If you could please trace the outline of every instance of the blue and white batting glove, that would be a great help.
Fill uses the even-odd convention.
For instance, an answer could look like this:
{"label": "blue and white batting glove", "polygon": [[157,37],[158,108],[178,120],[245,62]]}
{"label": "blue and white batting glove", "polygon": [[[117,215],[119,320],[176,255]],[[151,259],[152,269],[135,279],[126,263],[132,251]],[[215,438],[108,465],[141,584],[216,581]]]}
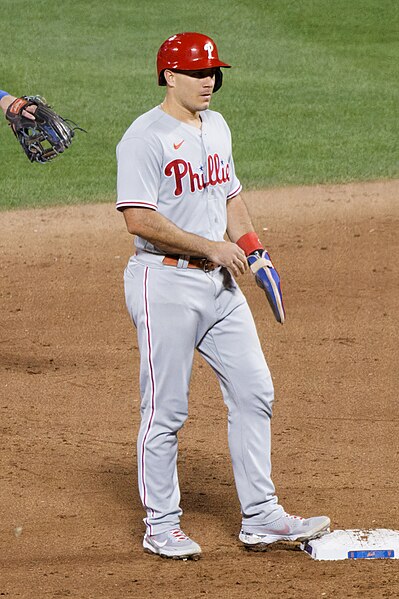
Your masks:
{"label": "blue and white batting glove", "polygon": [[277,321],[282,324],[285,322],[285,312],[284,308],[279,275],[272,263],[269,255],[266,250],[258,250],[247,256],[247,259],[252,272],[254,273],[257,285],[264,290],[270,306]]}
{"label": "blue and white batting glove", "polygon": [[277,321],[282,324],[285,322],[285,311],[283,302],[279,275],[272,262],[268,253],[262,246],[262,244],[255,232],[248,232],[238,239],[237,245],[243,249],[246,255],[248,263],[256,279],[257,285],[264,291],[274,315]]}

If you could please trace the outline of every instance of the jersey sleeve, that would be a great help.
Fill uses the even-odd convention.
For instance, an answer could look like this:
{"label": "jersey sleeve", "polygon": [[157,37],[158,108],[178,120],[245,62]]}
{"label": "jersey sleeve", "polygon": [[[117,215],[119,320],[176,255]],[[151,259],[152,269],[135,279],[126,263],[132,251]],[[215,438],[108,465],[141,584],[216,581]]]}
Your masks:
{"label": "jersey sleeve", "polygon": [[230,189],[227,195],[227,200],[229,200],[233,198],[239,194],[242,190],[242,186],[239,180],[236,175],[235,171],[234,162],[232,155],[231,154],[229,162],[231,175],[230,180]]}
{"label": "jersey sleeve", "polygon": [[233,156],[230,156],[229,164],[230,166],[230,188],[227,194],[227,200],[231,200],[237,196],[240,192],[241,194],[242,186],[235,172]]}
{"label": "jersey sleeve", "polygon": [[228,140],[230,153],[229,156],[229,164],[230,180],[230,184],[227,195],[227,200],[233,199],[235,197],[240,194],[242,190],[242,186],[237,176],[236,177],[234,162],[232,154],[232,140],[230,128],[224,118],[221,114],[217,113],[220,120],[225,130]]}
{"label": "jersey sleeve", "polygon": [[138,137],[130,137],[122,140],[117,147],[117,194],[116,209],[121,210],[131,207],[139,207],[157,210],[161,171],[161,152],[157,152],[153,144]]}

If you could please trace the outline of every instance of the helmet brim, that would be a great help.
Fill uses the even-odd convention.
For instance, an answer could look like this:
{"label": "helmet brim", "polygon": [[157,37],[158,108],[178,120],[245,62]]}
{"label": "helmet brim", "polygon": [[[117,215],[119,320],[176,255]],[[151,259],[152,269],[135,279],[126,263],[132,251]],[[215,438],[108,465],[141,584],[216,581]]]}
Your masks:
{"label": "helmet brim", "polygon": [[204,70],[212,68],[221,68],[219,67],[228,68],[233,68],[229,64],[218,61],[213,60],[208,62],[205,67],[203,60],[200,67],[194,60],[191,66],[196,67],[187,69],[175,66],[175,68],[169,66],[163,69],[159,74],[158,82],[159,86],[166,86],[166,80],[164,76],[164,71],[169,70],[173,72],[175,70],[180,72],[189,71],[193,71]]}

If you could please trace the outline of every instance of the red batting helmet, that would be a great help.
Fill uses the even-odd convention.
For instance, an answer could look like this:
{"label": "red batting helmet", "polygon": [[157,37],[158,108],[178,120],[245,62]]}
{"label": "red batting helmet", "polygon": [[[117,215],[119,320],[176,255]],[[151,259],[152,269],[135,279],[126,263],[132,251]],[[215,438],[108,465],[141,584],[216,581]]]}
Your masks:
{"label": "red batting helmet", "polygon": [[193,32],[186,32],[178,34],[172,36],[163,43],[158,51],[157,58],[158,84],[162,86],[166,85],[164,74],[164,69],[187,71],[213,68],[217,67],[215,84],[213,92],[215,92],[222,86],[222,73],[219,67],[225,67],[230,68],[230,65],[219,60],[216,44],[212,39],[205,35]]}

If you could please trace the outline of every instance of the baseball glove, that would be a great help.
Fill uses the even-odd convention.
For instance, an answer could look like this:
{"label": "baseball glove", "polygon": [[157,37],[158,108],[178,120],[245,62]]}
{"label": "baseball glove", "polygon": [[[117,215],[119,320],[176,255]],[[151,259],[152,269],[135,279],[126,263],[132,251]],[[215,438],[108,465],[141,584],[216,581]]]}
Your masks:
{"label": "baseball glove", "polygon": [[[65,151],[71,144],[75,129],[83,130],[71,121],[63,118],[53,111],[44,98],[37,96],[24,96],[13,101],[7,109],[6,118],[23,149],[31,162],[46,163]],[[32,112],[34,119],[30,119],[22,114],[31,106],[37,107]]]}

